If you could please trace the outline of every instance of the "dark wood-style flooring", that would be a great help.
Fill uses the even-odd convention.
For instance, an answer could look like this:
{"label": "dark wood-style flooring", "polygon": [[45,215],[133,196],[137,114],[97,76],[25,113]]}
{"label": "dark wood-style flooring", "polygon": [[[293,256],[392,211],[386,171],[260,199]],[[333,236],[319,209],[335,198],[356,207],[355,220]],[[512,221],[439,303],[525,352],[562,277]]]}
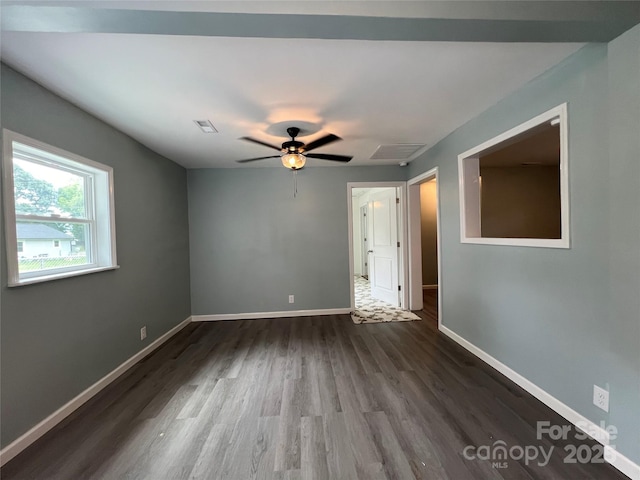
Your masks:
{"label": "dark wood-style flooring", "polygon": [[[434,323],[423,314],[424,321],[354,325],[348,315],[203,323],[193,323],[10,462],[0,471],[2,479],[147,479],[151,480],[206,479],[358,479],[365,480],[388,479],[625,479],[608,464],[564,464],[566,442],[554,443],[547,438],[536,439],[536,421],[546,420],[557,426],[567,422],[501,375],[439,333]],[[555,448],[547,467],[520,459],[497,465],[490,460],[464,459],[465,446],[491,446],[499,440],[511,446]]]}
{"label": "dark wood-style flooring", "polygon": [[423,306],[422,311],[427,319],[433,321],[437,326],[438,314],[438,289],[428,289],[423,291]]}

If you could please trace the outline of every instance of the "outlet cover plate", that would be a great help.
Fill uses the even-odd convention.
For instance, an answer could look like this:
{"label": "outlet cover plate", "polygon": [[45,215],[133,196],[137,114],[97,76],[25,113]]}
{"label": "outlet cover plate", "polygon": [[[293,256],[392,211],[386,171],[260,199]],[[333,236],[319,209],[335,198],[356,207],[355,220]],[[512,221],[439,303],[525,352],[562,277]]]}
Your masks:
{"label": "outlet cover plate", "polygon": [[607,412],[609,411],[609,392],[594,384],[593,395],[593,403],[598,407]]}

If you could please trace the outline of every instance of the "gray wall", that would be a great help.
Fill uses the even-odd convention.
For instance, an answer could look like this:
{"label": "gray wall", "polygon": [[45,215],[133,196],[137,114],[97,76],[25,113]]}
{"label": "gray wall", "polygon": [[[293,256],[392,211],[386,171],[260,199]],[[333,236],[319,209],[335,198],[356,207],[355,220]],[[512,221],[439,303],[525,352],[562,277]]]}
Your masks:
{"label": "gray wall", "polygon": [[[612,443],[631,460],[640,463],[640,303],[640,217],[640,168],[638,163],[640,120],[640,27],[636,27],[608,45],[589,45],[449,135],[409,166],[412,178],[438,165],[441,195],[443,324],[591,420],[616,425],[620,434]],[[572,249],[557,249],[460,244],[457,155],[563,102],[568,102]],[[591,403],[594,383],[610,390],[610,414],[598,409]]]}
{"label": "gray wall", "polygon": [[604,318],[608,326],[608,338],[603,339],[604,361],[610,367],[610,381],[612,394],[609,422],[620,427],[624,435],[617,444],[628,457],[640,465],[640,134],[640,25],[609,44],[609,86],[609,149],[608,182],[610,186],[608,207],[609,233],[608,251],[609,261],[609,301],[607,314]]}
{"label": "gray wall", "polygon": [[482,177],[481,192],[481,231],[483,237],[496,238],[544,238],[557,239],[561,238],[560,172],[558,166],[527,166],[525,167],[480,167],[480,173]]}
{"label": "gray wall", "polygon": [[[190,316],[186,173],[183,168],[153,152],[11,69],[2,64],[1,91],[1,123],[3,127],[114,167],[116,233],[119,270],[104,272],[15,288],[7,288],[5,248],[2,234],[1,321],[1,369],[2,446],[5,446],[161,335]],[[147,327],[148,338],[140,342],[139,330],[144,323]]]}
{"label": "gray wall", "polygon": [[[192,170],[188,171],[192,309],[194,315],[266,312],[313,309],[346,308],[350,307],[349,284],[347,182],[405,180],[406,169],[396,166],[386,167],[326,167],[306,168],[298,173],[298,196],[292,197],[292,173],[283,168],[213,169]],[[288,294],[295,294],[295,304],[288,304]]]}

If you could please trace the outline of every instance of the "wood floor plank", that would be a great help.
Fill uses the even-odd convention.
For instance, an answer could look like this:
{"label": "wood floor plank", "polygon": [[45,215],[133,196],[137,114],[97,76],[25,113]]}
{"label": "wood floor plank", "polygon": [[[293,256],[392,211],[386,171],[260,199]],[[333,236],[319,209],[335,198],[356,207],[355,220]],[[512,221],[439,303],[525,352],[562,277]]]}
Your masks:
{"label": "wood floor plank", "polygon": [[371,325],[363,324],[364,330],[359,334],[371,353],[375,358],[380,367],[380,371],[391,377],[398,375],[398,370],[389,357],[389,356],[381,347],[372,334],[375,331],[366,327],[380,327],[383,329],[387,326],[384,324]]}
{"label": "wood floor plank", "polygon": [[286,472],[285,471],[283,478],[285,480],[302,480],[302,474],[301,470],[290,470]]}
{"label": "wood floor plank", "polygon": [[417,479],[444,480],[455,478],[447,474],[445,468],[441,463],[437,453],[437,449],[433,445],[429,432],[425,431],[417,422],[412,420],[401,422],[401,430],[410,448],[405,453],[414,475]]}
{"label": "wood floor plank", "polygon": [[371,352],[360,335],[352,335],[348,337],[354,349],[364,368],[364,373],[369,374],[374,374],[381,371],[380,367],[375,357]]}
{"label": "wood floor plank", "polygon": [[224,458],[216,475],[217,479],[224,480],[249,479],[254,471],[255,462],[259,460],[260,456],[264,453],[264,446],[259,443],[259,435],[256,423],[256,419],[240,419],[235,425],[225,452]]}
{"label": "wood floor plank", "polygon": [[283,386],[285,379],[286,357],[277,356],[272,362],[270,371],[268,375],[268,383],[262,402],[261,417],[279,416],[282,406]]}
{"label": "wood floor plank", "polygon": [[353,480],[358,480],[358,476],[355,459],[352,449],[353,444],[350,441],[344,413],[341,412],[337,413],[329,413],[324,415],[324,434],[329,475],[330,479]]}
{"label": "wood floor plank", "polygon": [[285,379],[284,384],[278,430],[278,443],[276,451],[274,471],[279,471],[300,470],[301,466],[301,410],[300,379]]}
{"label": "wood floor plank", "polygon": [[388,479],[408,480],[415,479],[415,477],[401,447],[389,422],[387,416],[384,412],[368,412],[364,414],[370,428],[375,443],[383,458],[382,464],[386,475]]}
{"label": "wood floor plank", "polygon": [[277,439],[278,435],[279,417],[260,417],[255,427],[257,430],[257,440],[251,452],[251,464],[250,479],[265,480],[280,478],[284,475],[275,472],[275,460],[278,444]]}
{"label": "wood floor plank", "polygon": [[85,474],[89,473],[88,478],[97,480],[104,478],[126,478],[127,472],[133,471],[140,458],[147,454],[151,450],[161,431],[153,419],[137,421],[118,438],[120,442],[117,446],[113,445],[100,453],[100,461],[93,464],[88,468],[89,472],[84,472]]}
{"label": "wood floor plank", "polygon": [[321,412],[324,413],[341,412],[341,407],[335,383],[335,378],[330,359],[326,339],[321,328],[316,328],[313,332],[312,338],[314,350],[314,356],[313,360],[315,366],[314,373],[316,376],[320,396]]}
{"label": "wood floor plank", "polygon": [[331,332],[331,339],[327,345],[331,366],[335,376],[347,375],[349,370],[346,364],[346,361],[340,342],[342,338],[342,334],[336,324],[337,320],[337,316],[333,316],[327,320],[325,328]]}
{"label": "wood floor plank", "polygon": [[297,322],[292,322],[289,331],[289,339],[287,347],[285,373],[285,379],[289,379],[293,378],[297,379],[301,378],[302,362],[301,341],[302,343],[301,325]]}
{"label": "wood floor plank", "polygon": [[183,405],[177,416],[178,419],[190,418],[194,418],[198,417],[207,400],[212,393],[218,381],[218,378],[204,379],[201,384],[194,386],[195,390],[188,400]]}
{"label": "wood floor plank", "polygon": [[301,418],[301,450],[302,478],[305,480],[325,480],[329,478],[329,472],[327,462],[323,420],[322,416],[306,416]]}
{"label": "wood floor plank", "polygon": [[359,475],[360,480],[387,480],[387,475],[385,474],[384,467],[382,463],[373,463],[365,466],[363,471]]}
{"label": "wood floor plank", "polygon": [[210,432],[195,462],[188,478],[195,480],[203,480],[217,477],[230,441],[233,430],[233,426],[224,424],[215,424],[210,427]]}
{"label": "wood floor plank", "polygon": [[409,358],[406,356],[406,352],[402,353],[396,345],[398,344],[392,340],[387,332],[381,333],[373,335],[377,343],[386,354],[394,365],[395,368],[399,371],[409,371],[414,369],[413,365]]}
{"label": "wood floor plank", "polygon": [[298,388],[300,389],[301,401],[301,416],[322,416],[323,410],[320,394],[320,387],[318,382],[317,367],[312,355],[304,355],[302,361],[302,375],[298,382]]}
{"label": "wood floor plank", "polygon": [[176,420],[160,433],[145,454],[140,456],[135,463],[125,474],[123,478],[170,478],[176,480],[187,479],[193,468],[206,438],[198,438],[193,435],[193,428],[198,420],[191,418]]}
{"label": "wood floor plank", "polygon": [[337,376],[336,379],[337,386],[345,414],[344,418],[356,465],[359,472],[367,472],[371,469],[367,465],[382,463],[382,457],[371,437],[368,425],[362,411],[350,376]]}
{"label": "wood floor plank", "polygon": [[339,352],[341,353],[343,369],[355,375],[362,375],[366,374],[366,370],[353,346],[351,341],[349,332],[345,331],[344,327],[338,327],[336,333],[336,343],[339,347]]}

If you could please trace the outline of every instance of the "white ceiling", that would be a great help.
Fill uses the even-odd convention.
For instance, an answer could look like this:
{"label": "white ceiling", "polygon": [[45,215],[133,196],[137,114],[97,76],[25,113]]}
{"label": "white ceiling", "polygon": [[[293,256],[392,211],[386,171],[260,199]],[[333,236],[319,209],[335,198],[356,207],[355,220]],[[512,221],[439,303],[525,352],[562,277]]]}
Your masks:
{"label": "white ceiling", "polygon": [[[317,151],[355,156],[350,165],[390,164],[396,161],[368,160],[379,144],[422,143],[431,146],[457,128],[580,48],[583,43],[496,43],[257,38],[116,33],[56,33],[3,30],[1,55],[5,62],[161,154],[188,168],[259,166],[279,166],[278,160],[239,165],[234,160],[273,154],[272,150],[239,140],[243,135],[279,145],[285,138],[273,135],[273,123],[299,121],[317,125],[317,132],[302,139],[308,141],[330,132],[344,139]],[[208,118],[221,133],[204,135],[192,121]]]}

